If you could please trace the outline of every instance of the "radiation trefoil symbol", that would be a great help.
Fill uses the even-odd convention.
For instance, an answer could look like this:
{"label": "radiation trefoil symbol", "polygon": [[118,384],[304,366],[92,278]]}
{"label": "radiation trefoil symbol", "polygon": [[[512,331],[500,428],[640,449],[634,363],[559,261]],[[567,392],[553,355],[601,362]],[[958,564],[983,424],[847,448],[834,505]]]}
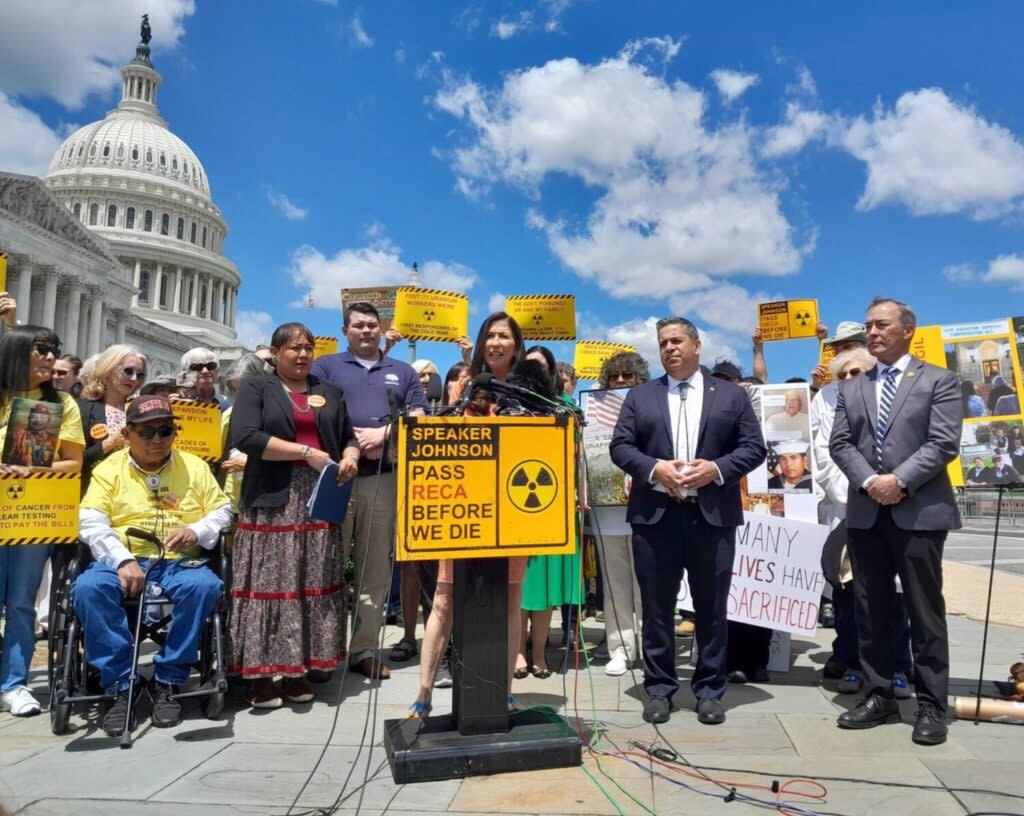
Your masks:
{"label": "radiation trefoil symbol", "polygon": [[540,513],[552,504],[558,493],[558,486],[552,470],[548,465],[537,460],[527,460],[520,463],[513,468],[508,479],[507,488],[508,497],[515,508],[525,513]]}
{"label": "radiation trefoil symbol", "polygon": [[804,311],[798,311],[795,315],[795,320],[801,327],[805,327],[809,325],[811,321],[811,314],[806,310]]}
{"label": "radiation trefoil symbol", "polygon": [[22,498],[25,490],[24,486],[19,483],[13,483],[7,489],[7,495],[9,499],[16,501]]}

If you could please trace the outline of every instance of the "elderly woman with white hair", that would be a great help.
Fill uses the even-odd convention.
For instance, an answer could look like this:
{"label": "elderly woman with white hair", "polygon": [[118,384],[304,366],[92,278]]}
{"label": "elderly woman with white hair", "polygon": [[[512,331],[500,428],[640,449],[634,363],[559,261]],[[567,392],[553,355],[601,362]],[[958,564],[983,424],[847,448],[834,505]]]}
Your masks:
{"label": "elderly woman with white hair", "polygon": [[181,374],[190,374],[195,376],[195,399],[202,401],[214,401],[219,404],[221,411],[225,411],[231,405],[231,401],[225,396],[216,391],[216,381],[219,364],[215,353],[208,348],[198,347],[189,350],[181,358]]}

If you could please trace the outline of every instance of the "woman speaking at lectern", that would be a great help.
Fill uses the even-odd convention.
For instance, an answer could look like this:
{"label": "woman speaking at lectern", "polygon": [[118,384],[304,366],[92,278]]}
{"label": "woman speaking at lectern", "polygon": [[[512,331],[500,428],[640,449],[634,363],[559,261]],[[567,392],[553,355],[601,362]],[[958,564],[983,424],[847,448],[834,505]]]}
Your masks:
{"label": "woman speaking at lectern", "polygon": [[[410,716],[425,717],[430,713],[434,678],[452,631],[454,565],[451,559],[440,560],[437,588],[434,597],[432,611],[427,623],[422,648],[420,688],[417,698],[410,708]],[[494,312],[481,325],[470,366],[470,377],[474,378],[485,371],[502,380],[506,380],[514,365],[523,359],[524,347],[522,332],[516,321],[505,312]],[[512,672],[519,639],[521,594],[527,558],[511,556],[508,560],[508,683],[511,688]],[[463,416],[494,416],[494,403],[474,399],[464,407]],[[509,693],[509,705],[514,707],[514,700]]]}

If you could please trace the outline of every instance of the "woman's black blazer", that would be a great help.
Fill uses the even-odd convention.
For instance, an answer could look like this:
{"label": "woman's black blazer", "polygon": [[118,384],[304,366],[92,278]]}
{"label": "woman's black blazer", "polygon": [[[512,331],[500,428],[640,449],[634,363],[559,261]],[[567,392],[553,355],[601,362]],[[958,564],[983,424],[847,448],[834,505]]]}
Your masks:
{"label": "woman's black blazer", "polygon": [[[86,444],[83,454],[83,464],[81,476],[81,485],[83,497],[88,487],[92,471],[105,457],[101,444],[108,438],[109,434],[106,430],[107,424],[104,400],[89,400],[81,399],[77,401],[81,416]],[[105,432],[95,437],[92,433],[93,427],[102,426]]]}
{"label": "woman's black blazer", "polygon": [[[230,446],[242,450],[248,457],[242,480],[241,500],[243,507],[282,507],[286,504],[294,463],[290,461],[266,461],[262,456],[271,436],[294,442],[296,433],[292,403],[277,375],[268,375],[243,379],[233,408],[229,432]],[[309,394],[323,396],[325,404],[313,409],[323,450],[335,461],[339,460],[344,449],[358,446],[342,393],[335,385],[309,375]]]}

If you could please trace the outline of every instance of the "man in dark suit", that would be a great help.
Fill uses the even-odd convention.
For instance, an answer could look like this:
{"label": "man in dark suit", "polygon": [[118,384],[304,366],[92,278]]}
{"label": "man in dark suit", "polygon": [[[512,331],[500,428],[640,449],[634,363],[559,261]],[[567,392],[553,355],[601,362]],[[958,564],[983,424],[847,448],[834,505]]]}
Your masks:
{"label": "man in dark suit", "polygon": [[949,666],[948,641],[942,585],[942,551],[948,531],[962,526],[946,465],[958,456],[963,418],[963,403],[956,374],[912,357],[910,350],[917,318],[905,303],[878,297],[869,306],[866,321],[868,348],[879,362],[867,375],[841,382],[830,446],[831,457],[849,480],[847,514],[848,546],[853,568],[860,656],[867,694],[857,707],[839,717],[840,728],[867,728],[900,719],[892,685],[897,647],[894,638],[901,613],[894,585],[895,575],[900,577],[910,619],[918,709],[912,740],[920,744],[939,744],[945,741]]}
{"label": "man in dark suit", "polygon": [[700,723],[717,724],[726,720],[720,700],[726,689],[727,607],[734,557],[736,528],[743,522],[739,480],[765,460],[766,451],[758,420],[742,387],[713,378],[699,363],[701,345],[696,327],[687,319],[672,317],[657,322],[660,356],[667,375],[633,388],[625,399],[610,445],[611,460],[634,479],[626,513],[633,530],[634,564],[642,598],[645,703],[643,718],[655,724],[669,720],[672,697],[680,686],[676,672],[673,615],[682,574],[686,569],[698,624],[695,634],[699,655],[692,681]]}

